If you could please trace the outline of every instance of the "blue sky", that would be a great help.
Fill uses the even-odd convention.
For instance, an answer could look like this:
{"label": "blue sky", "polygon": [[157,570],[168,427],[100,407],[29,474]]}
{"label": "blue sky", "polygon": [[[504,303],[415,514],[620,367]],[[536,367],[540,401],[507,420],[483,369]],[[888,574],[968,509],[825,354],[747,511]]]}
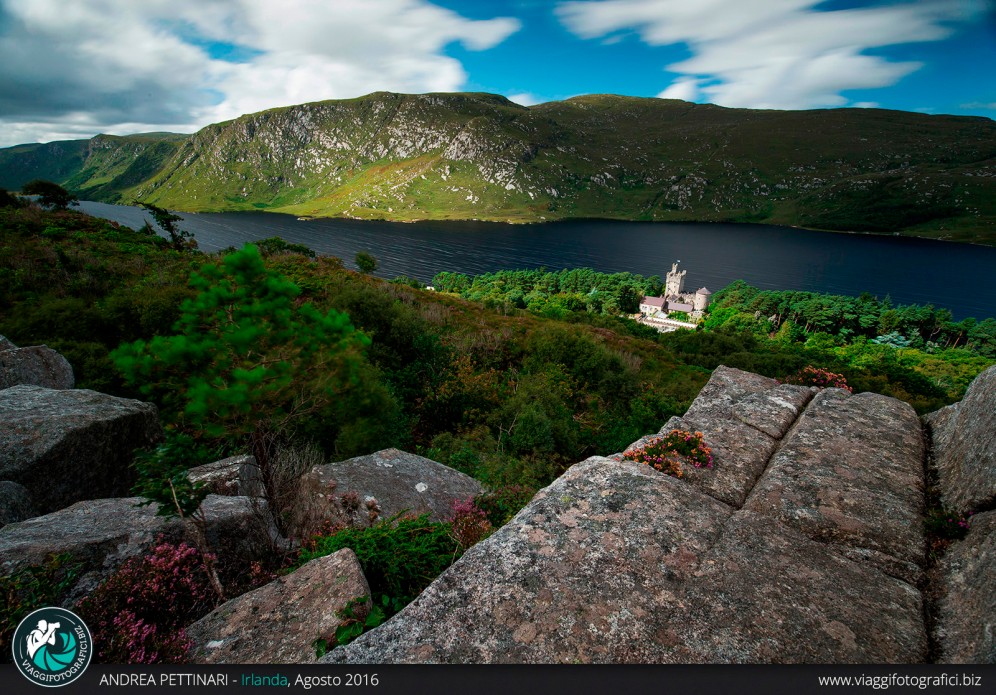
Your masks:
{"label": "blue sky", "polygon": [[996,10],[991,0],[581,0],[144,0],[0,0],[0,145],[156,130],[186,132],[251,111],[321,99],[356,97],[373,91],[484,91],[500,93],[526,105],[592,92],[671,98],[749,108],[873,107],[994,117],[996,105]]}

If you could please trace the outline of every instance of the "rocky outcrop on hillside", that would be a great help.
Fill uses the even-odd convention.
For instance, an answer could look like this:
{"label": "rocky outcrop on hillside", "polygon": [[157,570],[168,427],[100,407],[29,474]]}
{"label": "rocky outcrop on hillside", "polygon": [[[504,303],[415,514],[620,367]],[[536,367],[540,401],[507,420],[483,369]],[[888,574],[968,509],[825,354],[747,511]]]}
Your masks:
{"label": "rocky outcrop on hillside", "polygon": [[483,489],[480,483],[467,475],[432,460],[396,449],[387,449],[372,454],[316,467],[324,487],[334,480],[338,492],[355,492],[361,500],[373,498],[377,501],[383,518],[389,518],[401,512],[417,514],[428,513],[432,521],[444,521],[452,517],[453,502],[482,494]]}
{"label": "rocky outcrop on hillside", "polygon": [[73,370],[69,363],[61,354],[43,345],[19,348],[3,336],[0,336],[0,390],[22,384],[40,386],[53,389],[72,389],[75,383]]}
{"label": "rocky outcrop on hillside", "polygon": [[953,544],[943,559],[940,567],[942,596],[935,637],[939,645],[940,661],[944,663],[981,663],[996,664],[996,510],[974,515],[966,538]]}
{"label": "rocky outcrop on hillside", "polygon": [[292,573],[223,604],[187,628],[186,632],[193,645],[190,656],[192,662],[210,664],[272,664],[313,663],[316,659],[315,641],[321,639],[334,645],[336,629],[347,619],[341,616],[348,605],[354,619],[364,620],[369,610],[370,590],[354,552],[347,548],[330,555],[312,560]]}
{"label": "rocky outcrop on hillside", "polygon": [[934,463],[938,471],[942,498],[949,511],[963,513],[996,507],[996,404],[996,365],[981,373],[969,387],[962,401],[927,415],[924,419],[931,433]]}
{"label": "rocky outcrop on hillside", "polygon": [[[194,542],[191,528],[174,517],[157,516],[155,505],[139,506],[145,499],[133,497],[82,501],[59,511],[0,528],[0,575],[6,575],[28,566],[41,564],[50,554],[70,553],[73,562],[79,564],[79,578],[68,595],[75,599],[86,594],[127,559],[146,554],[159,537],[174,542]],[[242,573],[251,561],[270,552],[281,540],[263,501],[248,498],[209,495],[203,504],[208,545],[224,562]]]}
{"label": "rocky outcrop on hillside", "polygon": [[18,385],[0,391],[0,479],[16,482],[28,489],[38,510],[43,513],[54,511],[78,501],[126,495],[133,481],[133,474],[129,466],[135,448],[151,446],[162,436],[156,407],[148,403],[111,396],[88,390],[57,390],[28,385]]}
{"label": "rocky outcrop on hillside", "polygon": [[[548,663],[573,662],[654,663],[901,663],[926,661],[930,648],[925,617],[925,451],[919,419],[908,405],[882,396],[784,386],[764,377],[720,367],[686,414],[669,422],[661,432],[677,427],[701,431],[714,450],[714,469],[692,469],[685,479],[670,478],[621,457],[593,458],[576,465],[538,495],[507,525],[468,552],[395,618],[322,659],[330,663]],[[950,557],[948,598],[937,624],[950,645],[943,652],[948,659],[990,660],[993,589],[996,579],[985,514]]]}

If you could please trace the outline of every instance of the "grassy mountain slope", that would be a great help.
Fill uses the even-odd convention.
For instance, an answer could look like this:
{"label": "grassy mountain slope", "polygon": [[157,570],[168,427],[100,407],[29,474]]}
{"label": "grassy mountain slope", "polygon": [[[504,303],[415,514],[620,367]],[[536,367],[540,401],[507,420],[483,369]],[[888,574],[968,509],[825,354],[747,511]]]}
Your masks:
{"label": "grassy mountain slope", "polygon": [[0,150],[0,187],[15,190],[29,180],[38,178],[55,181],[76,192],[85,199],[117,201],[122,199],[121,193],[145,181],[157,172],[175,152],[179,144],[189,136],[170,133],[147,133],[127,136],[99,135],[88,140],[64,141],[45,144],[28,144]]}
{"label": "grassy mountain slope", "polygon": [[645,220],[767,222],[837,230],[905,233],[995,244],[996,198],[996,123],[986,118],[938,116],[870,109],[771,111],[733,109],[668,100],[592,95],[525,108],[489,93],[407,95],[376,93],[357,99],[321,102],[265,111],[211,126],[146,158],[145,166],[128,177],[108,164],[112,186],[95,173],[86,182],[100,199],[135,198],[187,211],[266,209],[300,215],[392,219],[484,219],[514,221],[591,217]]}

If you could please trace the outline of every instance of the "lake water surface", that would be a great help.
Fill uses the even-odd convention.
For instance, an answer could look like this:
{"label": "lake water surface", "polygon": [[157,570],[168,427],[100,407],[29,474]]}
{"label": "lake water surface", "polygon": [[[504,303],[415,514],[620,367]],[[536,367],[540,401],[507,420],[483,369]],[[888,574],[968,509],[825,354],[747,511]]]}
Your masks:
{"label": "lake water surface", "polygon": [[[370,251],[381,263],[375,274],[389,279],[403,274],[428,282],[440,270],[476,274],[502,269],[591,267],[602,272],[630,272],[663,277],[677,259],[688,272],[685,286],[694,290],[704,285],[714,292],[739,278],[764,289],[792,289],[855,295],[867,291],[882,298],[889,293],[895,303],[933,304],[951,310],[956,319],[996,317],[996,248],[904,237],[825,233],[778,226],[711,223],[655,223],[584,220],[525,225],[481,222],[423,222],[412,224],[334,219],[299,221],[294,216],[260,212],[182,214],[181,228],[192,232],[205,252],[273,236],[306,245],[320,253],[341,257],[350,268],[356,252]],[[82,211],[138,229],[150,215],[140,208],[82,201]]]}

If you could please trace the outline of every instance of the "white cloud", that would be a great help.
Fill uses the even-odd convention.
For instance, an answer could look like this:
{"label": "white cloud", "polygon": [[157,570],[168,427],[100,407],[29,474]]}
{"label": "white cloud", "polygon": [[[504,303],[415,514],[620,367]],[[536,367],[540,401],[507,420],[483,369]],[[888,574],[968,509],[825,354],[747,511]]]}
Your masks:
{"label": "white cloud", "polygon": [[[472,20],[423,0],[119,0],[0,0],[0,146],[55,137],[84,137],[95,133],[169,129],[191,131],[208,123],[267,108],[317,100],[354,97],[378,90],[413,92],[460,90],[467,78],[460,62],[444,53],[445,46],[456,41],[469,50],[488,50],[519,29],[517,19]],[[244,57],[237,63],[212,55],[213,42],[234,46]]]}
{"label": "white cloud", "polygon": [[880,108],[880,103],[873,101],[859,101],[855,102],[851,105],[855,108]]}
{"label": "white cloud", "polygon": [[996,110],[996,102],[991,102],[987,103],[981,102],[972,102],[968,103],[960,104],[960,108],[965,109],[987,109]]}
{"label": "white cloud", "polygon": [[679,77],[664,90],[658,94],[658,98],[667,99],[677,99],[687,101],[694,101],[698,98],[699,92],[699,79],[692,77]]}
{"label": "white cloud", "polygon": [[510,94],[506,97],[511,101],[522,106],[531,106],[540,103],[540,100],[534,95],[528,92],[522,92],[518,93]]}
{"label": "white cloud", "polygon": [[913,42],[942,40],[952,33],[951,24],[974,17],[984,10],[984,0],[945,0],[909,1],[858,9],[816,11],[822,0],[696,0],[599,0],[592,2],[563,2],[555,10],[563,24],[579,37],[593,39],[624,30],[635,30],[647,45],[685,44],[693,55],[666,68],[680,75],[659,96],[670,98],[700,97],[724,106],[762,108],[805,108],[846,105],[847,101],[839,92],[851,89],[867,89],[888,86],[922,66],[917,62],[897,62],[863,53],[868,49]]}

